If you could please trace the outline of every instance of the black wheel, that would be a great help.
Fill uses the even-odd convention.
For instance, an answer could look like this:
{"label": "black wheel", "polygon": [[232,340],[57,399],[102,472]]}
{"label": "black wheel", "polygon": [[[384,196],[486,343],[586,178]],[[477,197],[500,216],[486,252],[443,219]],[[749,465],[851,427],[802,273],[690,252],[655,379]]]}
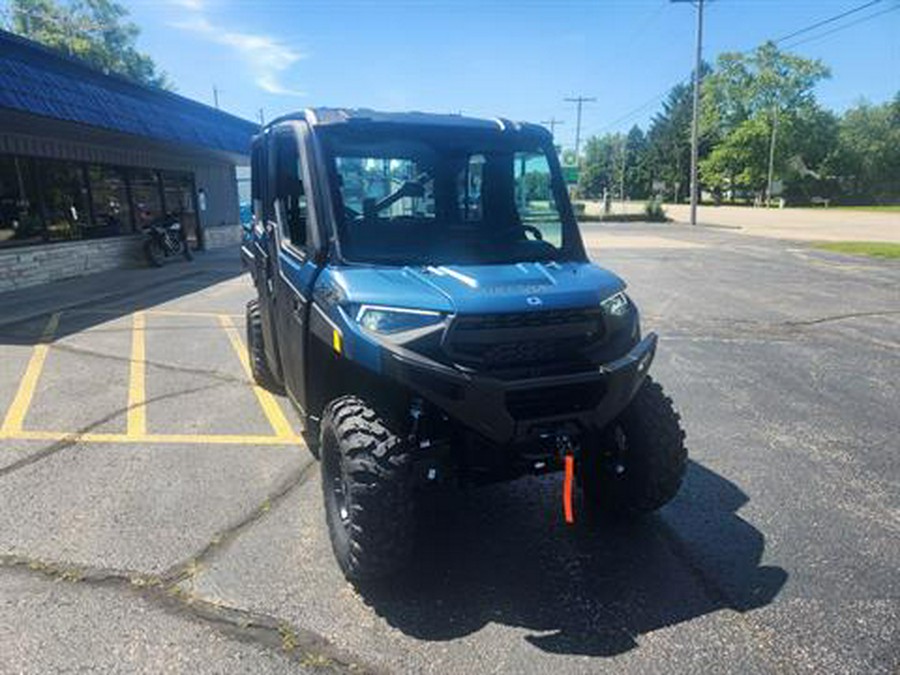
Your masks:
{"label": "black wheel", "polygon": [[150,265],[156,267],[161,267],[164,263],[165,253],[159,241],[154,238],[149,238],[144,244],[144,249],[145,255]]}
{"label": "black wheel", "polygon": [[661,386],[647,377],[629,405],[601,435],[597,447],[586,448],[579,470],[586,509],[593,514],[610,514],[631,517],[654,511],[670,501],[680,488],[687,462],[687,451],[684,445],[685,436],[680,424],[680,418]]}
{"label": "black wheel", "polygon": [[320,443],[322,484],[327,524],[335,557],[347,579],[356,582],[384,578],[402,569],[411,554],[414,531],[414,509],[407,444],[401,437],[393,433],[376,411],[358,397],[348,396],[335,400],[327,407],[321,423]]}
{"label": "black wheel", "polygon": [[262,328],[262,319],[260,313],[258,300],[253,299],[246,304],[246,323],[248,352],[253,378],[256,383],[263,388],[278,394],[283,393],[283,388],[279,380],[271,371],[265,354],[264,339]]}

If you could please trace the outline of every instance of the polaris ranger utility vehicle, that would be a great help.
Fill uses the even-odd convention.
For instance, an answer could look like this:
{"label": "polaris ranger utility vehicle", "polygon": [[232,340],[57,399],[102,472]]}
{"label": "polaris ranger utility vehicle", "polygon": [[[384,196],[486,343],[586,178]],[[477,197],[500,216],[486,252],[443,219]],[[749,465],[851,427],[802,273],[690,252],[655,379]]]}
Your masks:
{"label": "polaris ranger utility vehicle", "polygon": [[549,133],[539,126],[453,116],[318,109],[274,120],[254,139],[252,151],[253,228],[242,252],[259,296],[247,306],[248,346],[255,378],[261,386],[286,391],[303,417],[309,449],[320,458],[327,521],[335,556],[349,580],[372,579],[398,570],[411,554],[417,494],[435,484],[474,484],[513,479],[526,474],[563,471],[562,504],[566,521],[574,520],[576,488],[584,511],[632,515],[655,510],[676,495],[687,463],[682,431],[670,401],[647,375],[657,345],[656,335],[641,336],[637,311],[620,278],[588,261]]}

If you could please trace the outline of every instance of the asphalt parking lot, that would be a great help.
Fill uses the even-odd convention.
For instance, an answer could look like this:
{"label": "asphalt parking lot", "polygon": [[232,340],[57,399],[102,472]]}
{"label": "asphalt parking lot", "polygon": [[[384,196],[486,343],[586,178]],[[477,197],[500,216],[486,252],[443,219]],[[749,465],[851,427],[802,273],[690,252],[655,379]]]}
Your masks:
{"label": "asphalt parking lot", "polygon": [[0,672],[98,671],[295,672],[302,670],[453,673],[594,672],[896,673],[900,667],[900,383],[900,264],[819,253],[794,244],[716,229],[669,225],[596,225],[583,228],[594,259],[626,277],[646,328],[662,335],[653,371],[681,411],[692,461],[677,500],[638,526],[564,527],[555,476],[438,497],[423,514],[414,568],[403,578],[361,594],[345,583],[332,559],[324,523],[317,466],[298,436],[300,424],[287,402],[251,385],[243,345],[243,306],[252,293],[233,252],[209,254],[180,269],[115,272],[87,298],[59,285],[59,300],[13,320],[0,304],[0,486]]}

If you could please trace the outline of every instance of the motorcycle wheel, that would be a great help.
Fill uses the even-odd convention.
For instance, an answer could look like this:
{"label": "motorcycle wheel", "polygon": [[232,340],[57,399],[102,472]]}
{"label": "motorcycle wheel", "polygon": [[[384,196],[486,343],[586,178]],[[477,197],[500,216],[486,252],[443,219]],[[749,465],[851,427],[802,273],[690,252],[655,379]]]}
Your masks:
{"label": "motorcycle wheel", "polygon": [[160,267],[164,264],[165,253],[159,241],[154,238],[151,238],[146,241],[144,245],[144,251],[149,264],[154,267]]}

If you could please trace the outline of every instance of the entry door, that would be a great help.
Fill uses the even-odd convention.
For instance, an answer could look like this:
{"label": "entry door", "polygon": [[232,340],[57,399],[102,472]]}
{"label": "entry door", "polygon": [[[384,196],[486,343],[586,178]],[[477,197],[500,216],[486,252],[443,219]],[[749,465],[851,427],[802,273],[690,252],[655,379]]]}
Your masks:
{"label": "entry door", "polygon": [[270,154],[271,182],[275,191],[273,207],[279,241],[277,253],[277,276],[274,281],[275,287],[276,326],[286,388],[299,407],[305,410],[306,403],[305,366],[307,330],[311,300],[311,291],[317,271],[311,252],[309,233],[312,227],[306,194],[307,176],[303,169],[304,164],[299,135],[300,124],[291,124],[276,128],[271,140],[274,146]]}
{"label": "entry door", "polygon": [[200,238],[195,197],[196,193],[193,174],[188,172],[162,171],[162,178],[165,209],[178,215],[191,248],[196,249],[200,247]]}

